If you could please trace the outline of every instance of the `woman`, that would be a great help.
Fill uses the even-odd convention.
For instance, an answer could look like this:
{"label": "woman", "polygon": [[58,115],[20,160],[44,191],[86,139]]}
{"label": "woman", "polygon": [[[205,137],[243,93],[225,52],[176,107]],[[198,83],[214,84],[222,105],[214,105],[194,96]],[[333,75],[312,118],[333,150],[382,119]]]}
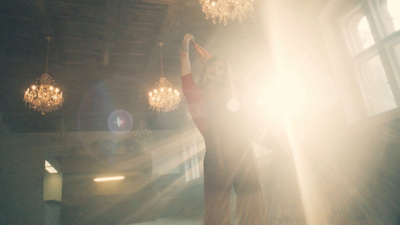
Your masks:
{"label": "woman", "polygon": [[193,81],[189,56],[189,45],[191,41],[195,43],[192,35],[186,34],[183,39],[180,53],[182,82],[183,92],[189,107],[192,118],[204,139],[206,148],[204,159],[204,190],[205,204],[204,225],[230,225],[230,194],[233,186],[236,194],[238,221],[240,225],[265,225],[265,207],[254,155],[250,148],[250,144],[245,127],[239,123],[244,122],[243,111],[238,104],[233,108],[229,106],[236,94],[232,84],[227,65],[221,58],[215,57],[210,58],[205,64],[198,85]]}

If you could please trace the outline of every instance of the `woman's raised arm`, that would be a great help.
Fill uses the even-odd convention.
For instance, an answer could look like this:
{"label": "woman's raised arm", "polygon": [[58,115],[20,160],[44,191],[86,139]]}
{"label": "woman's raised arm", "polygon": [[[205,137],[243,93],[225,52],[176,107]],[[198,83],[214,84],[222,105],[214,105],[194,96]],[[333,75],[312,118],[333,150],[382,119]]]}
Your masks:
{"label": "woman's raised arm", "polygon": [[189,56],[189,47],[190,41],[193,41],[194,43],[194,38],[193,36],[189,34],[185,34],[183,38],[183,39],[180,51],[181,69],[181,76],[188,75],[186,74],[191,74],[191,66]]}

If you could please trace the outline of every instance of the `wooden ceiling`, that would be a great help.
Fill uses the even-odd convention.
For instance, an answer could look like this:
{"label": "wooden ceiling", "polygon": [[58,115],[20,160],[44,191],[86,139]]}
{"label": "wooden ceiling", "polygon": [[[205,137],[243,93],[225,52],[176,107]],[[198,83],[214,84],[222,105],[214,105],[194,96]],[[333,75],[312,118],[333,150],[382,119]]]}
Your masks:
{"label": "wooden ceiling", "polygon": [[[0,110],[2,117],[0,124],[12,133],[51,132],[59,131],[62,127],[67,131],[108,131],[108,118],[114,110],[123,109],[131,114],[135,122],[142,118],[151,130],[181,129],[188,120],[186,105],[183,99],[178,109],[172,112],[164,113],[155,112],[148,109],[147,93],[158,80],[161,74],[159,42],[163,42],[163,62],[164,74],[174,87],[180,89],[180,73],[179,50],[182,38],[186,32],[193,34],[197,42],[212,53],[226,59],[230,63],[235,75],[239,77],[247,76],[249,71],[254,72],[256,68],[267,64],[268,46],[264,17],[266,0],[259,0],[255,12],[242,23],[228,21],[228,27],[221,24],[213,25],[211,21],[206,19],[197,0],[1,0],[0,5]],[[154,166],[150,155],[131,151],[118,151],[114,154],[104,155],[103,143],[92,142],[90,147],[94,152],[88,152],[79,145],[63,149],[69,154],[58,153],[57,159],[64,175],[63,194],[63,202],[69,205],[63,213],[63,221],[67,224],[124,224],[152,220],[161,216],[159,211],[164,210],[164,214],[180,214],[171,202],[160,198],[159,191],[168,188],[165,184],[174,183],[180,176],[155,177],[151,170]],[[65,102],[60,110],[43,115],[26,107],[23,102],[23,93],[45,72],[46,60],[47,36],[51,37],[49,56],[49,74],[55,79],[56,85],[65,93]],[[122,172],[128,172],[126,183],[112,187],[93,184],[90,175],[99,173]],[[188,207],[188,211],[200,212],[202,204],[192,204],[180,190],[173,190],[180,196],[173,196],[181,206]],[[142,214],[137,210],[141,204],[151,199],[157,208]],[[191,57],[194,72],[199,72],[200,66],[195,57]],[[281,2],[304,2],[301,0],[286,0]],[[122,141],[111,146],[124,146]],[[139,212],[139,215],[131,215],[131,212]],[[144,191],[136,193],[139,188]],[[191,49],[191,56],[195,54]],[[70,218],[75,218],[79,223]]]}
{"label": "wooden ceiling", "polygon": [[[108,129],[107,120],[110,113],[118,109],[126,110],[137,120],[140,114],[151,129],[177,129],[186,121],[186,107],[183,101],[176,111],[168,113],[156,113],[148,109],[146,94],[160,77],[160,51],[159,42],[164,42],[163,53],[164,74],[174,87],[180,89],[180,79],[179,46],[185,33],[193,33],[196,41],[214,54],[231,59],[235,56],[244,58],[244,53],[260,48],[264,44],[262,26],[257,18],[261,13],[261,2],[256,11],[244,23],[230,22],[227,27],[221,24],[215,25],[206,19],[197,0],[34,0],[30,1],[18,0],[3,0],[0,4],[0,73],[0,112],[3,116],[1,122],[13,133],[40,132],[50,132],[58,130],[63,122],[66,131],[100,131]],[[52,38],[50,44],[48,73],[56,80],[56,85],[64,92],[65,102],[62,109],[43,115],[24,106],[23,94],[45,71],[46,60],[47,36]],[[196,59],[192,57],[194,71],[196,69]]]}

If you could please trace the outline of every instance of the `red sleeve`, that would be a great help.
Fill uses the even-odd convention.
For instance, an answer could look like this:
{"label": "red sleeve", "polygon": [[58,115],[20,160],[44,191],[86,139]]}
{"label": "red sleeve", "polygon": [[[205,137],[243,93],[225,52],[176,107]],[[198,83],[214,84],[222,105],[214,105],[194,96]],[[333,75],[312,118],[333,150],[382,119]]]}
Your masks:
{"label": "red sleeve", "polygon": [[192,119],[203,136],[204,136],[205,133],[207,128],[207,119],[206,121],[207,115],[207,107],[204,96],[201,90],[195,84],[193,79],[192,74],[187,74],[189,75],[182,76],[182,87],[183,93],[187,102]]}

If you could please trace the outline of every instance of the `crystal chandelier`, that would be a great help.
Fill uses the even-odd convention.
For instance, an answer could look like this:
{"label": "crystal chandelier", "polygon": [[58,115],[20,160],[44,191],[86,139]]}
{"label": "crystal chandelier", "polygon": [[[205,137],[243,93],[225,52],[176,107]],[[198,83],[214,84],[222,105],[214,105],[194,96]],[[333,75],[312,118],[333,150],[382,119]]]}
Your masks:
{"label": "crystal chandelier", "polygon": [[163,72],[162,51],[163,43],[159,42],[160,50],[161,73],[161,77],[159,81],[159,82],[156,83],[156,87],[153,91],[149,92],[148,103],[149,101],[149,108],[156,111],[160,112],[168,112],[173,110],[177,108],[179,104],[181,99],[180,94],[176,89],[172,90],[171,84],[164,76]]}
{"label": "crystal chandelier", "polygon": [[47,72],[48,70],[49,43],[51,39],[50,37],[47,37],[47,47],[46,68],[45,72],[41,77],[36,79],[36,85],[32,85],[31,88],[32,89],[28,88],[25,93],[23,98],[25,105],[32,109],[36,111],[40,111],[44,115],[45,113],[57,110],[61,107],[64,101],[63,97],[63,93],[55,86],[55,82]]}
{"label": "crystal chandelier", "polygon": [[213,25],[217,23],[217,18],[219,18],[219,24],[223,21],[226,26],[229,18],[233,21],[237,19],[242,23],[242,20],[247,18],[248,13],[254,10],[254,7],[256,0],[199,0],[199,2],[202,6],[202,10],[206,15],[206,19],[212,18]]}

